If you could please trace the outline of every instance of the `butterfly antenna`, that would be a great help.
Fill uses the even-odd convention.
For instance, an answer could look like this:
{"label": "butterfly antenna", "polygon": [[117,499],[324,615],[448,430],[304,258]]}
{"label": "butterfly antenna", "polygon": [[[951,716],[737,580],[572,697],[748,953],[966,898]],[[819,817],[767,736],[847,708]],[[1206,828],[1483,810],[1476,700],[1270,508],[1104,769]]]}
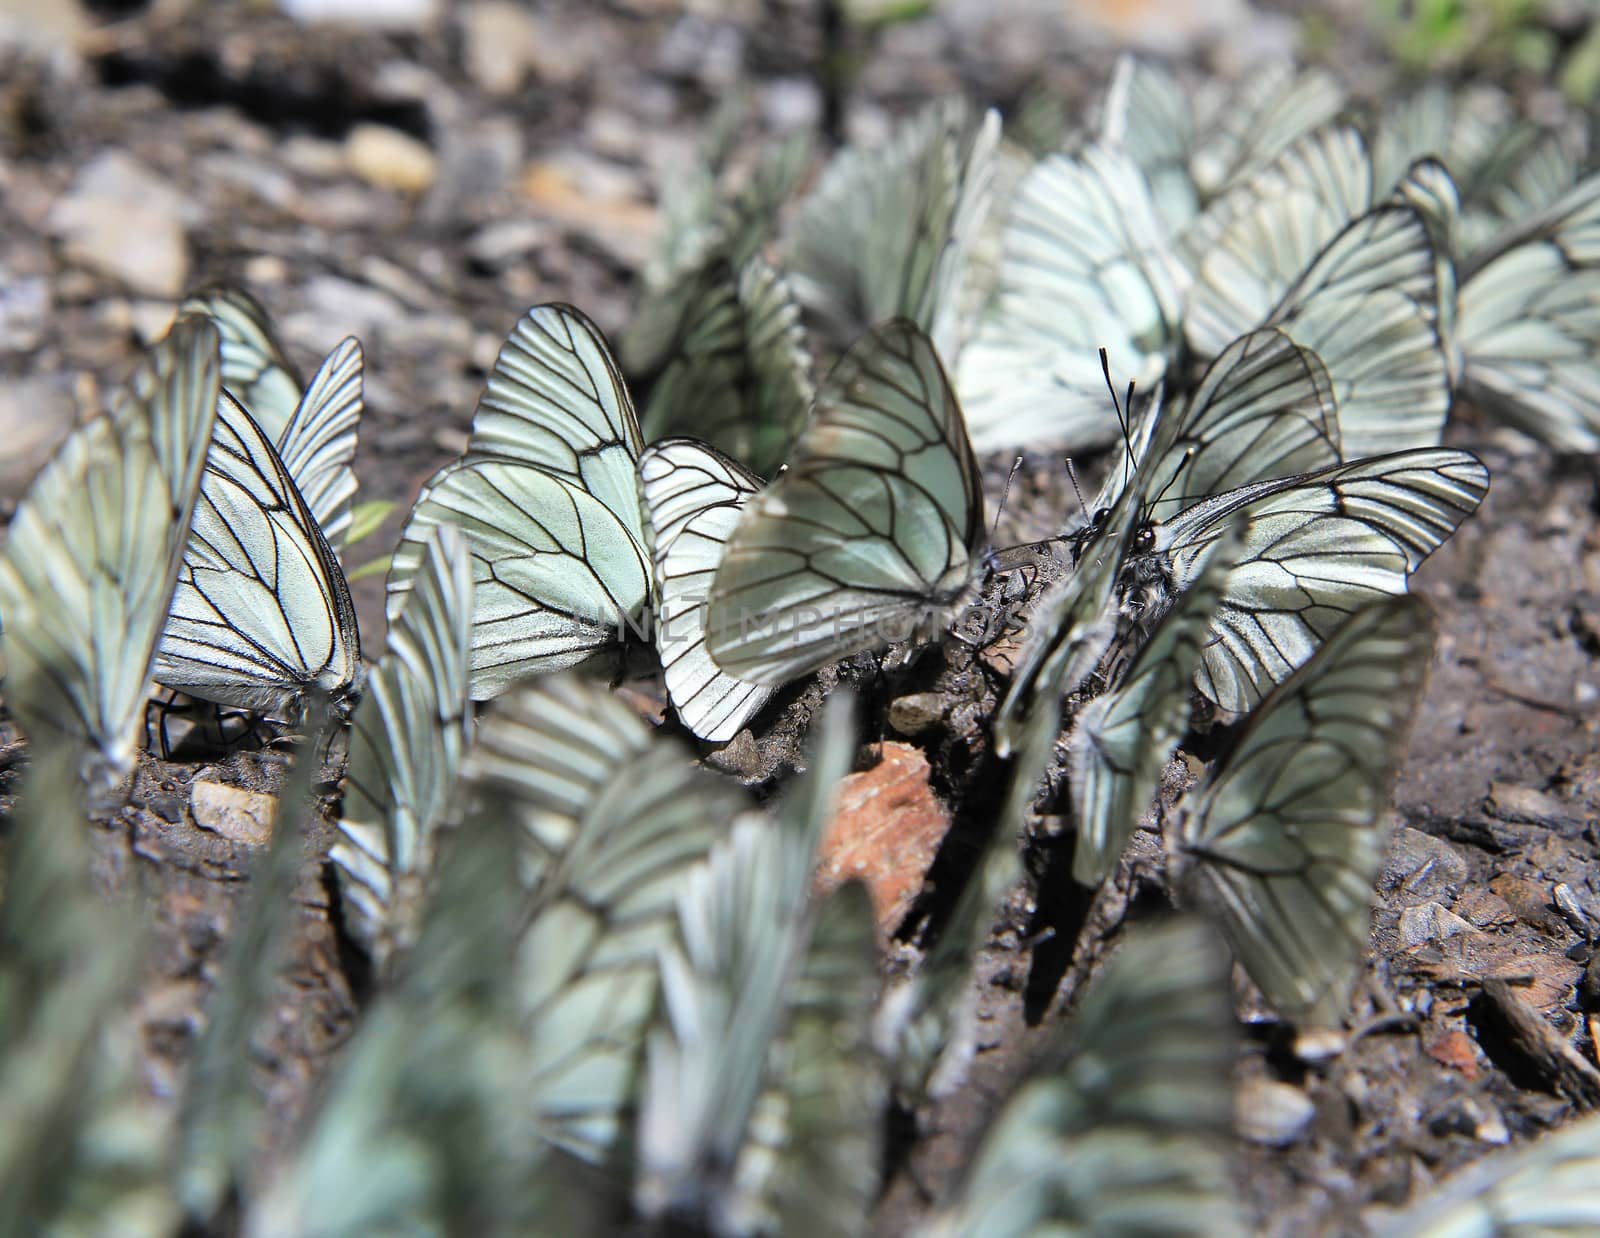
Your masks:
{"label": "butterfly antenna", "polygon": [[1183,473],[1188,463],[1194,454],[1195,450],[1192,446],[1187,448],[1167,481],[1159,492],[1152,498],[1147,506],[1152,509],[1162,502],[1167,492]]}
{"label": "butterfly antenna", "polygon": [[999,524],[1004,512],[1014,480],[1022,465],[1025,458],[1021,455],[1016,455],[1007,477],[991,531],[991,544],[996,540]]}
{"label": "butterfly antenna", "polygon": [[1090,518],[1072,459],[1068,457],[1064,461],[1065,466],[1069,480],[1080,508],[1081,513],[1086,521]]}
{"label": "butterfly antenna", "polygon": [[1129,418],[1134,390],[1134,382],[1128,384],[1126,405],[1119,400],[1118,393],[1111,375],[1107,350],[1103,347],[1098,350],[1104,379],[1112,399],[1125,449],[1125,485],[1134,464],[1134,453],[1131,441],[1131,431]]}

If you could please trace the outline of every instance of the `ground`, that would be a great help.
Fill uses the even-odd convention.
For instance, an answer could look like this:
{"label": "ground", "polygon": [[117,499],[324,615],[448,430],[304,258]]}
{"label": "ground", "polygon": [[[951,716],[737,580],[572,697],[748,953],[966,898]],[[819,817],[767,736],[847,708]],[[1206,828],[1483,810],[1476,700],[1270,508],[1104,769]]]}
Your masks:
{"label": "ground", "polygon": [[[210,280],[245,281],[280,321],[293,358],[307,369],[347,331],[367,345],[368,410],[358,467],[366,497],[409,503],[422,479],[461,448],[477,392],[505,331],[528,304],[571,300],[611,331],[627,320],[633,279],[649,254],[662,180],[694,158],[701,125],[717,100],[744,89],[753,109],[738,150],[746,155],[774,132],[834,116],[816,10],[808,2],[679,6],[652,0],[605,4],[467,5],[425,30],[316,32],[253,6],[189,6],[179,0],[79,29],[65,50],[0,53],[0,516],[8,512],[55,441],[166,324],[180,288]],[[1396,794],[1397,838],[1379,886],[1371,980],[1337,1049],[1299,1043],[1239,984],[1245,1023],[1240,1188],[1264,1233],[1353,1233],[1464,1163],[1600,1103],[1589,1013],[1600,1008],[1600,964],[1584,975],[1600,925],[1600,486],[1591,461],[1561,461],[1461,410],[1450,441],[1483,450],[1495,479],[1484,508],[1416,579],[1440,616],[1439,654]],[[1092,902],[1069,890],[1047,815],[1030,844],[1031,885],[1009,897],[982,968],[983,1035],[969,1084],[898,1124],[879,1231],[902,1232],[949,1180],[989,1111],[1114,941],[1119,923],[1160,899],[1137,861]],[[107,883],[138,883],[158,906],[157,945],[141,997],[152,1090],[169,1096],[182,1073],[260,838],[237,814],[195,824],[195,782],[271,790],[281,783],[282,760],[268,751],[205,766],[147,759],[128,809],[96,831]],[[1138,6],[1089,6],[1113,31],[1066,26],[1037,4],[1002,22],[976,4],[950,3],[942,16],[848,39],[846,129],[870,135],[924,98],[958,88],[1006,106],[1039,81],[1075,106],[1101,84],[1117,37],[1160,37],[1184,58],[1230,71],[1249,48],[1176,27]],[[907,778],[926,781],[955,824],[931,872],[935,887],[992,823],[1003,775],[983,728],[997,685],[989,672],[945,652],[886,674],[860,663],[840,671],[864,694],[870,735],[921,749]],[[309,838],[293,961],[262,1058],[275,1150],[291,1140],[370,985],[358,954],[341,938],[322,829]],[[783,766],[824,688],[791,688],[756,736],[713,761],[763,785]],[[1029,460],[1007,524],[1018,536],[1055,531],[1073,508],[1055,461]],[[381,574],[355,582],[367,652],[382,650]],[[1274,12],[1242,19],[1256,45],[1293,42],[1297,19]],[[1371,84],[1373,60],[1358,31],[1346,40],[1353,77]],[[353,554],[354,567],[393,544],[398,514]],[[1578,1066],[1517,1022],[1525,1010],[1576,1053]],[[930,725],[894,702],[933,692]],[[919,918],[899,931],[895,959],[914,956]]]}

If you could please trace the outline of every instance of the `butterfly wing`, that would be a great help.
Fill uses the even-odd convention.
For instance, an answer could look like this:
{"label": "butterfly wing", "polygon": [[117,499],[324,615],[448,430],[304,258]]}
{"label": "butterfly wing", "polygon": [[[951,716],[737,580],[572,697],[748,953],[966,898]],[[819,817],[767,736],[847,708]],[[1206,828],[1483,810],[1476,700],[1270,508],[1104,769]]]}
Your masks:
{"label": "butterfly wing", "polygon": [[631,628],[640,627],[650,591],[650,568],[638,534],[606,503],[564,477],[513,459],[469,458],[447,466],[424,486],[397,547],[387,583],[387,608],[392,622],[401,613],[423,564],[428,533],[440,525],[455,524],[466,537],[472,568],[471,695],[480,700],[496,696],[519,679],[575,665],[607,645],[616,646]]}
{"label": "butterfly wing", "polygon": [[1179,592],[1194,575],[1199,554],[1232,523],[1242,527],[1241,557],[1217,608],[1197,685],[1203,694],[1228,712],[1242,712],[1309,658],[1320,642],[1359,607],[1385,596],[1404,593],[1409,576],[1477,508],[1490,484],[1486,468],[1472,454],[1442,448],[1384,455],[1304,476],[1264,482],[1206,500],[1157,529],[1154,550],[1132,557],[1125,581],[1148,581],[1165,572],[1163,588]]}
{"label": "butterfly wing", "polygon": [[985,530],[980,477],[958,404],[929,338],[911,322],[896,320],[872,331],[840,360],[819,394],[815,419],[801,438],[788,470],[745,508],[713,580],[707,616],[707,650],[723,671],[752,683],[775,685],[855,652],[904,639],[955,602],[971,582]]}
{"label": "butterfly wing", "polygon": [[533,307],[516,325],[500,350],[474,417],[466,458],[508,459],[535,466],[582,489],[606,506],[641,545],[643,538],[634,467],[643,445],[636,414],[624,381],[602,333],[583,313],[568,305],[553,303]]}
{"label": "butterfly wing", "polygon": [[740,270],[719,262],[705,267],[671,359],[653,385],[643,424],[646,438],[652,441],[669,435],[690,433],[740,460],[760,474],[774,474],[784,462],[814,397],[809,360],[796,304],[781,273],[755,255]]}
{"label": "butterfly wing", "polygon": [[667,439],[647,447],[639,466],[641,494],[649,522],[656,603],[656,640],[669,696],[682,721],[699,737],[714,744],[729,741],[771,696],[771,689],[747,683],[722,673],[705,648],[705,609],[715,573],[750,496],[760,490],[760,480],[723,455],[691,439]]}
{"label": "butterfly wing", "polygon": [[184,533],[194,512],[219,392],[217,332],[199,320],[183,320],[148,353],[106,414],[69,434],[16,509],[0,560],[0,612],[3,616],[7,703],[34,738],[57,732],[85,750],[83,772],[96,796],[122,777],[132,765],[134,737],[155,650],[184,554]]}
{"label": "butterfly wing", "polygon": [[265,310],[254,297],[239,288],[215,286],[188,295],[179,306],[179,314],[194,313],[209,316],[220,332],[222,385],[254,415],[268,437],[277,442],[300,404],[302,388],[297,371],[287,359],[273,333]]}
{"label": "butterfly wing", "polygon": [[1252,74],[1241,88],[1209,110],[1198,127],[1200,134],[1190,161],[1192,174],[1203,201],[1213,198],[1264,168],[1294,141],[1333,120],[1344,108],[1347,96],[1332,75],[1321,69],[1295,71],[1284,66],[1273,66]]}
{"label": "butterfly wing", "polygon": [[1117,60],[1102,108],[1099,136],[1105,144],[1121,148],[1134,160],[1148,181],[1156,212],[1169,236],[1178,237],[1193,221],[1200,211],[1199,194],[1188,166],[1197,138],[1192,102],[1174,77],[1160,66],[1124,52]]}
{"label": "butterfly wing", "polygon": [[358,688],[361,668],[355,612],[340,565],[277,453],[251,416],[225,390],[219,399],[214,430],[183,562],[153,673],[158,682],[204,700],[283,715],[293,712],[307,689],[345,697]]}
{"label": "butterfly wing", "polygon": [[1019,185],[1005,230],[998,284],[992,304],[959,358],[958,386],[969,413],[974,441],[980,450],[1047,443],[1080,445],[1109,442],[1117,430],[1105,409],[1105,381],[1096,350],[1105,346],[1112,372],[1143,385],[1158,379],[1177,340],[1177,326],[1187,274],[1170,251],[1144,176],[1130,155],[1115,147],[1094,144],[1075,156],[1053,155],[1039,161]]}
{"label": "butterfly wing", "polygon": [[360,342],[349,336],[330,353],[316,372],[277,443],[278,454],[327,541],[336,549],[341,547],[352,522],[352,500],[358,488],[353,466],[363,408],[363,355]]}
{"label": "butterfly wing", "polygon": [[904,125],[879,149],[846,148],[835,157],[809,195],[799,205],[784,243],[796,295],[845,339],[892,316],[909,317],[932,336],[945,356],[955,356],[964,330],[960,318],[971,250],[990,207],[994,154],[999,138],[999,115],[991,111],[976,123],[963,101],[936,102]]}
{"label": "butterfly wing", "polygon": [[452,816],[458,768],[471,734],[468,687],[472,582],[466,543],[457,529],[442,525],[429,534],[417,585],[389,633],[389,651],[367,681],[367,692],[352,718],[344,801],[338,826],[341,837],[328,852],[341,878],[347,927],[380,969],[414,943],[424,892],[433,872],[438,832]]}
{"label": "butterfly wing", "polygon": [[1276,689],[1251,716],[1237,742],[1187,806],[1176,838],[1180,864],[1200,899],[1215,910],[1239,960],[1268,998],[1283,1014],[1318,1025],[1337,1026],[1342,1019],[1368,937],[1374,884],[1384,851],[1389,790],[1426,676],[1435,638],[1431,612],[1420,599],[1398,596],[1358,609],[1299,670]]}

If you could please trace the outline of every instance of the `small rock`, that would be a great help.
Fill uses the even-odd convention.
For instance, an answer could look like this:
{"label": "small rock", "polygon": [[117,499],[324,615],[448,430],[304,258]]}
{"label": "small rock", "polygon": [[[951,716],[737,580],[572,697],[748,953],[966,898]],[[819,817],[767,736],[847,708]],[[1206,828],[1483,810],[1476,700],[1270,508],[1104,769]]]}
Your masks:
{"label": "small rock", "polygon": [[43,326],[49,321],[52,309],[52,299],[49,281],[42,277],[10,279],[5,271],[0,270],[0,352],[29,353],[39,345]]}
{"label": "small rock", "polygon": [[1565,922],[1552,908],[1549,887],[1508,873],[1502,873],[1490,880],[1490,891],[1504,899],[1520,920],[1546,932],[1558,932],[1564,930]]}
{"label": "small rock", "polygon": [[521,87],[533,62],[537,35],[531,13],[522,5],[503,0],[482,0],[466,7],[460,14],[463,59],[467,70],[478,84],[489,94],[509,95]]}
{"label": "small rock", "polygon": [[353,126],[345,140],[344,153],[346,164],[353,173],[373,186],[418,195],[428,190],[437,178],[438,159],[425,143],[397,129],[370,123]]}
{"label": "small rock", "polygon": [[916,736],[938,724],[944,716],[945,699],[942,694],[935,692],[911,693],[895,699],[889,706],[888,719],[891,726],[901,734]]}
{"label": "small rock", "polygon": [[277,809],[277,800],[271,796],[209,781],[197,781],[191,787],[190,806],[196,825],[237,843],[250,846],[263,846],[271,840]]}
{"label": "small rock", "polygon": [[1345,1050],[1347,1043],[1345,1033],[1341,1029],[1309,1027],[1298,1031],[1293,1044],[1293,1053],[1299,1061],[1312,1064],[1330,1061],[1340,1056]]}
{"label": "small rock", "polygon": [[1420,897],[1435,898],[1454,890],[1466,881],[1470,871],[1466,859],[1446,841],[1408,826],[1404,826],[1395,831],[1384,867],[1378,881],[1378,888],[1387,892],[1399,889]]}
{"label": "small rock", "polygon": [[881,759],[874,768],[848,776],[841,785],[834,817],[820,845],[814,888],[820,896],[851,879],[865,881],[871,894],[880,932],[885,938],[892,934],[922,889],[926,874],[950,826],[948,813],[929,785],[930,765],[919,748],[887,740],[879,745]]}
{"label": "small rock", "polygon": [[256,255],[246,261],[243,268],[243,277],[246,284],[253,287],[258,287],[283,284],[287,279],[290,270],[284,259],[276,255]]}
{"label": "small rock", "polygon": [[1304,1092],[1286,1083],[1267,1079],[1254,1078],[1245,1081],[1237,1091],[1235,1102],[1235,1122],[1238,1133],[1244,1139],[1270,1147],[1284,1147],[1297,1141],[1305,1132],[1315,1116],[1316,1106]]}
{"label": "small rock", "polygon": [[355,335],[365,343],[400,323],[405,317],[405,310],[391,295],[368,285],[330,275],[318,275],[306,283],[301,291],[301,311],[284,317],[283,334],[291,339],[303,338],[310,350],[326,349],[331,343],[349,334]]}
{"label": "small rock", "polygon": [[1573,833],[1584,825],[1584,814],[1582,809],[1553,794],[1533,788],[1492,782],[1485,808],[1490,814],[1504,821],[1536,825],[1561,832]]}
{"label": "small rock", "polygon": [[1596,954],[1588,961],[1579,984],[1577,992],[1580,1007],[1583,1011],[1591,1013],[1600,1013],[1600,954]]}
{"label": "small rock", "polygon": [[162,339],[170,330],[176,315],[176,306],[172,302],[140,299],[132,302],[129,308],[132,326],[139,339],[147,345]]}
{"label": "small rock", "polygon": [[1451,1030],[1426,1046],[1426,1052],[1434,1060],[1461,1073],[1464,1078],[1470,1081],[1476,1079],[1480,1073],[1476,1045],[1465,1033],[1459,1030]]}
{"label": "small rock", "polygon": [[280,10],[292,19],[306,24],[335,23],[392,29],[427,25],[437,17],[438,0],[278,0]]}
{"label": "small rock", "polygon": [[304,135],[296,134],[285,138],[278,148],[278,158],[289,171],[299,176],[316,179],[331,179],[343,174],[346,164],[343,146],[336,142]]}
{"label": "small rock", "polygon": [[69,191],[53,206],[47,225],[50,233],[62,239],[67,259],[120,281],[137,292],[176,299],[182,292],[188,278],[189,258],[183,219],[184,203],[171,183],[125,152],[113,150],[98,155],[80,170]]}
{"label": "small rock", "polygon": [[1432,941],[1446,940],[1464,934],[1471,934],[1476,931],[1468,922],[1436,902],[1405,908],[1399,917],[1399,934],[1403,948],[1410,949]]}
{"label": "small rock", "polygon": [[548,238],[548,229],[535,220],[502,220],[482,228],[469,239],[466,246],[467,253],[474,262],[489,270],[498,270],[522,259],[545,243]]}
{"label": "small rock", "polygon": [[631,196],[638,183],[622,169],[608,167],[591,160],[559,162],[532,163],[522,177],[521,190],[537,212],[554,220],[573,233],[586,237],[632,268],[642,266],[653,253],[657,214],[651,206]]}
{"label": "small rock", "polygon": [[1516,923],[1515,913],[1503,898],[1489,890],[1475,887],[1466,891],[1455,901],[1454,910],[1471,924],[1480,928],[1505,926]]}

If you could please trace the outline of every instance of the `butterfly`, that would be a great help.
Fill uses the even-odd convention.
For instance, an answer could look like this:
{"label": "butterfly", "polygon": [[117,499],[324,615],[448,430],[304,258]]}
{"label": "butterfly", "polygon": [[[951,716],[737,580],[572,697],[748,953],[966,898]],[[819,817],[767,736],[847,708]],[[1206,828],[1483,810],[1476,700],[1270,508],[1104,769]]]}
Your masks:
{"label": "butterfly", "polygon": [[805,775],[787,794],[774,821],[743,815],[711,850],[704,868],[690,875],[680,896],[678,933],[661,957],[663,1012],[649,1038],[636,1138],[639,1167],[634,1193],[640,1212],[649,1217],[706,1217],[716,1232],[784,1232],[779,1217],[817,1223],[819,1207],[852,1221],[842,1232],[856,1230],[875,1196],[880,1140],[874,1127],[884,1096],[881,1070],[869,1042],[877,979],[875,925],[863,888],[851,886],[818,905],[809,896],[818,845],[840,777],[848,772],[856,744],[848,696],[831,699],[819,725]]}
{"label": "butterfly", "polygon": [[1122,944],[1041,1064],[1009,1100],[987,1134],[954,1198],[944,1205],[927,1232],[945,1238],[1005,1238],[1046,1232],[1211,1235],[1246,1231],[1227,1187],[1234,1041],[1224,953],[1202,923],[1182,920],[1145,928]]}
{"label": "butterfly", "polygon": [[3,616],[7,703],[36,744],[58,735],[81,750],[81,773],[93,799],[103,798],[132,766],[136,730],[154,653],[184,555],[184,536],[195,508],[219,393],[218,335],[213,327],[185,320],[147,354],[106,414],[69,433],[18,506],[0,557],[0,612]]}
{"label": "butterfly", "polygon": [[439,832],[452,820],[458,768],[471,738],[472,718],[466,702],[472,587],[466,546],[458,530],[445,524],[430,534],[418,583],[388,636],[388,653],[368,677],[366,694],[352,717],[343,808],[337,824],[341,838],[328,851],[341,879],[347,927],[381,970],[413,944],[426,885],[433,872]]}
{"label": "butterfly", "polygon": [[953,99],[933,103],[899,126],[881,148],[846,147],[835,156],[808,195],[799,203],[782,243],[794,293],[841,338],[851,339],[870,326],[896,316],[908,317],[932,337],[943,356],[957,356],[966,330],[973,250],[990,209],[995,155],[1000,133],[999,114],[991,110],[975,122],[963,100]]}
{"label": "butterfly", "polygon": [[1600,370],[1593,360],[1600,341],[1600,315],[1594,308],[1600,293],[1600,174],[1588,176],[1550,204],[1511,225],[1461,264],[1457,339],[1463,362],[1462,397],[1559,450],[1583,452],[1600,449]]}
{"label": "butterfly", "polygon": [[1157,208],[1169,234],[1178,237],[1209,202],[1269,164],[1286,147],[1305,134],[1333,120],[1345,105],[1345,94],[1333,77],[1320,69],[1295,72],[1281,65],[1251,73],[1243,85],[1230,93],[1185,90],[1172,75],[1154,63],[1126,54],[1119,58],[1099,112],[1100,140],[1120,147],[1132,157],[1149,180]]}
{"label": "butterfly", "polygon": [[958,404],[929,336],[909,320],[893,320],[869,333],[846,353],[820,388],[812,421],[797,443],[788,470],[746,505],[713,576],[706,616],[706,649],[720,670],[746,682],[774,686],[856,652],[912,637],[945,617],[966,593],[974,580],[986,534],[980,476]]}
{"label": "butterfly", "polygon": [[570,305],[537,305],[520,320],[503,346],[477,408],[466,455],[425,482],[403,533],[387,580],[387,611],[393,623],[413,586],[429,529],[448,522],[463,530],[471,556],[474,582],[470,690],[474,700],[495,696],[521,678],[573,666],[617,641],[630,629],[642,631],[650,598],[650,565],[635,473],[643,443],[630,395],[601,332]]}
{"label": "butterfly", "polygon": [[669,435],[690,433],[749,465],[757,474],[770,475],[779,470],[804,422],[814,396],[808,352],[799,319],[799,310],[781,273],[756,254],[739,267],[720,262],[706,263],[683,317],[683,326],[667,361],[652,384],[642,423],[645,438],[652,441]]}
{"label": "butterfly", "polygon": [[699,737],[713,744],[728,741],[769,699],[774,689],[737,680],[721,671],[706,650],[706,607],[715,573],[747,502],[761,487],[761,481],[734,461],[694,439],[672,438],[651,444],[639,461],[640,495],[646,508],[656,603],[655,634],[668,694],[681,720]]}
{"label": "butterfly", "polygon": [[214,287],[186,297],[178,312],[205,314],[221,331],[223,387],[250,413],[278,453],[327,541],[336,551],[342,548],[351,527],[357,483],[352,467],[364,405],[364,356],[359,340],[348,336],[327,355],[304,390],[273,334],[264,310],[248,294],[236,288]]}
{"label": "butterfly", "polygon": [[191,696],[295,720],[311,693],[326,693],[342,711],[360,691],[362,672],[356,615],[339,562],[281,457],[251,415],[225,389],[220,395],[202,483],[166,625],[152,673],[157,682]]}
{"label": "butterfly", "polygon": [[1306,134],[1272,163],[1216,201],[1193,226],[1184,243],[1195,273],[1182,318],[1189,345],[1201,355],[1213,355],[1234,338],[1260,326],[1275,326],[1318,354],[1333,382],[1344,448],[1350,458],[1436,444],[1452,399],[1448,331],[1453,287],[1440,288],[1451,276],[1447,258],[1436,251],[1435,240],[1448,225],[1419,213],[1408,181],[1396,202],[1376,196],[1370,157],[1358,131],[1342,125]]}
{"label": "butterfly", "polygon": [[1117,146],[1091,144],[1074,155],[1047,155],[1024,176],[1014,193],[1005,227],[996,290],[973,335],[960,352],[955,376],[979,451],[1045,444],[1097,445],[1110,441],[1116,427],[1104,416],[1102,380],[1095,349],[1104,347],[1114,368],[1144,386],[1160,379],[1180,340],[1179,316],[1189,275],[1174,254],[1142,171],[1132,157]]}
{"label": "butterfly", "polygon": [[1216,913],[1237,957],[1268,999],[1286,1016],[1316,1026],[1337,1026],[1345,1010],[1367,940],[1373,888],[1388,836],[1385,823],[1390,788],[1422,690],[1434,647],[1434,622],[1425,601],[1394,596],[1355,610],[1300,667],[1262,701],[1204,783],[1188,794],[1168,843],[1178,887]]}

